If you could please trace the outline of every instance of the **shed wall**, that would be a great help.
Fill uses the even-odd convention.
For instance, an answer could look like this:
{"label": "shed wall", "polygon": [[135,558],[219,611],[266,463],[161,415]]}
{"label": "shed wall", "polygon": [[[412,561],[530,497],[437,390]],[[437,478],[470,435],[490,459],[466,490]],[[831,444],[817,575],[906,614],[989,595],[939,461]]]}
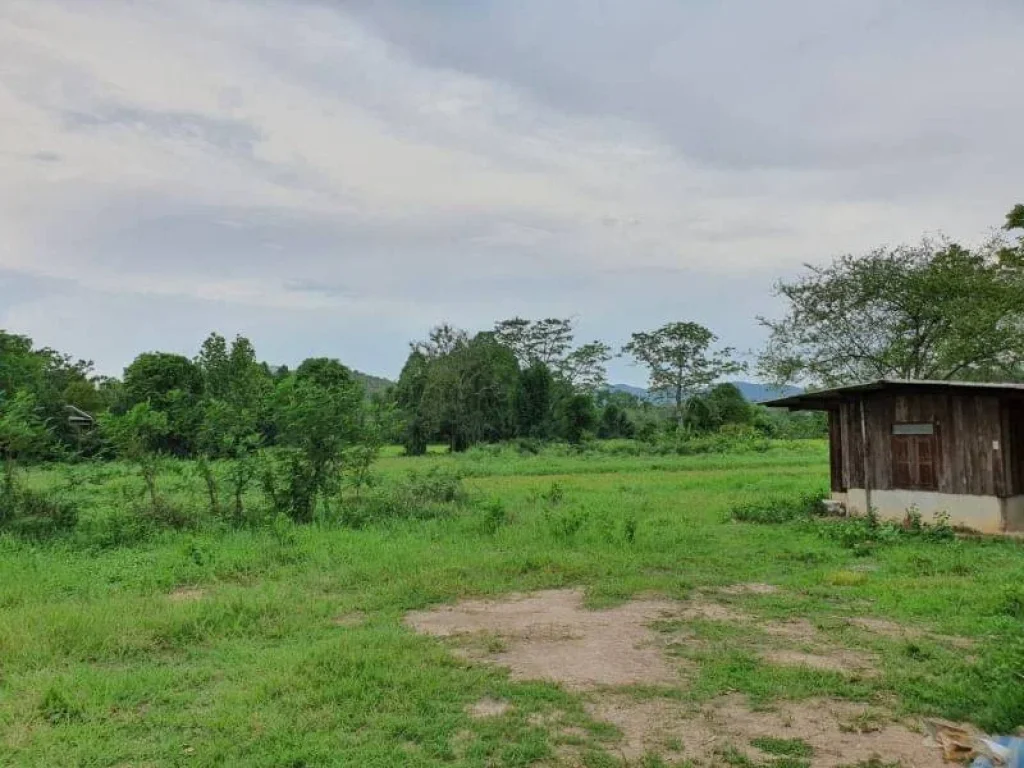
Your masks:
{"label": "shed wall", "polygon": [[[1024,467],[1014,470],[1011,439],[1015,433],[1023,443],[1024,436],[1009,430],[1007,413],[997,396],[966,394],[909,394],[893,395],[879,392],[841,403],[838,414],[840,429],[843,485],[847,488],[865,488],[865,473],[872,489],[893,490],[892,427],[897,422],[927,422],[935,425],[938,459],[936,493],[1006,497],[1013,491],[1012,472],[1017,471],[1024,477]],[[862,408],[864,429],[862,436]]]}

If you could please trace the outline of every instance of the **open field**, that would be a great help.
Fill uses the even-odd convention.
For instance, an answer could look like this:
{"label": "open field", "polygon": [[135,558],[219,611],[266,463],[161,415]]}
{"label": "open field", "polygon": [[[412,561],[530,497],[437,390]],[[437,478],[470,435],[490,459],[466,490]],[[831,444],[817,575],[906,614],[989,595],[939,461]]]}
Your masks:
{"label": "open field", "polygon": [[[376,467],[385,485],[432,466],[461,470],[472,499],[448,516],[347,527],[276,522],[253,529],[162,532],[129,546],[88,546],[74,540],[42,545],[0,538],[0,765],[486,766],[719,764],[792,766],[856,764],[877,752],[883,761],[929,766],[937,758],[912,730],[921,715],[937,715],[1004,732],[1024,724],[1024,551],[1020,541],[893,537],[864,547],[827,533],[831,522],[737,523],[728,518],[735,504],[820,490],[828,483],[825,443],[805,441],[732,456],[515,455],[508,451],[410,459],[388,454]],[[69,483],[83,500],[83,527],[126,502],[139,481],[121,464],[32,471],[28,481],[38,486]],[[201,502],[202,490],[184,463],[161,480],[168,493]]]}

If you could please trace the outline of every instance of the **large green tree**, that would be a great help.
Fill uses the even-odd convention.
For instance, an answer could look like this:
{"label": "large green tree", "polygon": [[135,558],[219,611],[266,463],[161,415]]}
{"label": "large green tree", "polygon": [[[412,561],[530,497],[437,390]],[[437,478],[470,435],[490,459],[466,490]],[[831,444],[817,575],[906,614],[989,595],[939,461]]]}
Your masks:
{"label": "large green tree", "polygon": [[519,317],[497,322],[493,333],[496,340],[513,351],[521,368],[525,370],[536,364],[543,364],[554,375],[565,380],[577,391],[594,394],[606,383],[606,363],[613,358],[611,347],[602,341],[593,341],[575,347],[575,335],[574,322],[571,318],[549,318],[533,321]]}
{"label": "large green tree", "polygon": [[824,386],[881,378],[916,379],[984,379],[1013,377],[1024,360],[1024,294],[1019,270],[1007,269],[997,247],[988,246],[972,251],[948,241],[924,239],[919,244],[877,249],[862,256],[843,255],[824,267],[809,265],[797,279],[777,283],[777,292],[787,303],[787,313],[779,320],[760,319],[771,334],[758,364],[763,375],[779,383],[798,382]]}
{"label": "large green tree", "polygon": [[424,411],[423,399],[429,371],[429,359],[423,352],[413,347],[404,366],[392,394],[400,416],[402,442],[407,455],[422,455],[426,453],[431,434],[429,420]]}
{"label": "large green tree", "polygon": [[524,437],[530,437],[543,439],[550,438],[554,431],[554,406],[556,395],[556,383],[547,365],[538,361],[521,371],[518,391],[516,393],[516,408],[519,434]]}
{"label": "large green tree", "polygon": [[124,391],[127,408],[146,402],[155,410],[167,416],[168,428],[162,438],[161,451],[181,456],[194,453],[202,420],[201,403],[204,391],[203,377],[200,368],[185,356],[166,352],[148,352],[140,354],[124,371]]}
{"label": "large green tree", "polygon": [[53,439],[48,444],[57,452],[61,446],[68,447],[76,445],[78,436],[67,418],[65,407],[72,404],[91,412],[102,405],[94,380],[91,376],[92,365],[90,361],[78,360],[49,348],[36,348],[29,337],[0,331],[0,391],[11,397],[23,391],[31,394],[35,402],[35,407],[49,426]]}
{"label": "large green tree", "polygon": [[446,439],[452,451],[462,451],[476,443],[505,439],[514,435],[516,424],[515,402],[519,379],[519,369],[514,353],[489,333],[481,333],[467,341],[464,334],[454,343],[443,347],[446,351],[428,358],[428,370],[421,405],[423,415],[435,431]]}
{"label": "large green tree", "polygon": [[347,451],[360,443],[366,426],[364,409],[366,405],[362,386],[350,376],[344,378],[332,365],[317,366],[313,368],[320,373],[330,371],[326,376],[293,374],[279,384],[273,397],[273,411],[280,442],[289,453],[284,456],[284,470],[267,476],[264,485],[277,507],[298,522],[308,522],[312,520],[320,501],[334,494],[339,488]]}
{"label": "large green tree", "polygon": [[684,405],[688,398],[704,391],[723,376],[742,371],[745,366],[733,359],[733,348],[712,349],[718,338],[708,329],[696,322],[673,322],[652,331],[633,333],[630,342],[623,347],[623,352],[648,369],[649,391],[672,400],[676,421],[682,421]]}

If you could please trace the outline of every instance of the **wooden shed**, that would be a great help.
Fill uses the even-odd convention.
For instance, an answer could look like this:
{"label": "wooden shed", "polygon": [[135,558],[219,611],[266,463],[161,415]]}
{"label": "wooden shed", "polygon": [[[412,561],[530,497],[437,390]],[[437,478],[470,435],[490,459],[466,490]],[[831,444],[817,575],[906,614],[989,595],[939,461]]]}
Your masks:
{"label": "wooden shed", "polygon": [[926,521],[939,512],[949,513],[951,523],[990,533],[1024,532],[1024,384],[931,381],[881,380],[873,382],[805,393],[764,403],[770,407],[827,411],[829,420],[831,481],[832,498],[844,504],[850,514],[862,514],[873,508],[881,518],[902,520],[910,508],[918,509]]}

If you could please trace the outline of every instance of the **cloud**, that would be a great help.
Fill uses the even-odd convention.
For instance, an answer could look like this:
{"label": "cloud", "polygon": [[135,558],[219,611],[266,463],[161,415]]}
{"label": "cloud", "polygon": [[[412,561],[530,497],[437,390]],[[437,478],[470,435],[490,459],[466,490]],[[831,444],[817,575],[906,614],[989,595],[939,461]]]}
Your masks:
{"label": "cloud", "polygon": [[480,328],[507,314],[579,314],[582,334],[619,342],[639,326],[690,318],[712,324],[734,346],[750,347],[761,338],[751,315],[772,309],[770,282],[808,262],[942,228],[955,237],[976,238],[1016,201],[1024,160],[1015,147],[1024,107],[1012,97],[1023,62],[1024,10],[1005,0],[966,8],[960,3],[784,0],[771,5],[640,0],[634,3],[448,1],[441,3],[285,0],[263,2],[10,0],[0,10],[0,213],[1,322],[118,369],[137,349],[111,337],[128,326],[138,347],[196,344],[206,330],[258,329],[257,346],[293,361],[316,349],[377,372],[396,374],[408,341],[442,319]]}

